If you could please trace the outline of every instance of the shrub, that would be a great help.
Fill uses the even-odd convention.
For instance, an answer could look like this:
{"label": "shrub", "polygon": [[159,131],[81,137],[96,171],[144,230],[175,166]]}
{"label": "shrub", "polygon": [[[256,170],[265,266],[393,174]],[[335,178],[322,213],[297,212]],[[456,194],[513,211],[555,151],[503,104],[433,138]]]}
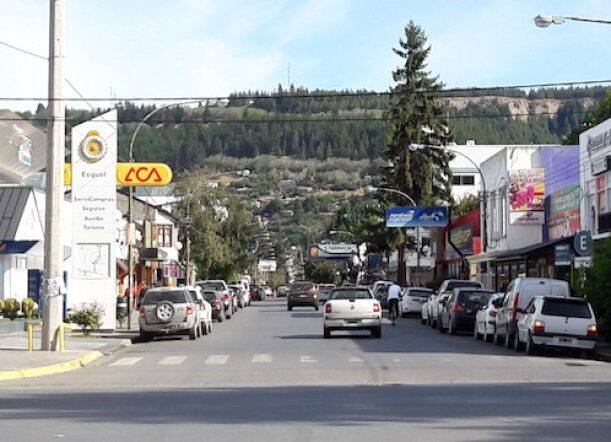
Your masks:
{"label": "shrub", "polygon": [[20,304],[16,299],[10,298],[4,300],[2,308],[2,313],[5,318],[9,318],[12,320],[16,319],[20,310]]}
{"label": "shrub", "polygon": [[22,301],[21,306],[21,310],[23,314],[23,315],[26,319],[30,319],[34,317],[35,315],[36,305],[35,301],[31,298],[24,298]]}
{"label": "shrub", "polygon": [[99,329],[104,312],[104,308],[98,303],[94,302],[95,303],[84,303],[79,307],[72,311],[70,315],[70,321],[80,326],[84,333],[87,334],[94,329]]}

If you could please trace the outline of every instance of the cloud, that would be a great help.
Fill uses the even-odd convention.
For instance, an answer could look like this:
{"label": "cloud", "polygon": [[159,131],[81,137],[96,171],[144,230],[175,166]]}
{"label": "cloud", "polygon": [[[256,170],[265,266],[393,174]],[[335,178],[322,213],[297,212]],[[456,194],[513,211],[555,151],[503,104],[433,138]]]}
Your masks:
{"label": "cloud", "polygon": [[293,9],[293,11],[279,27],[278,33],[280,38],[280,44],[285,45],[299,39],[319,33],[329,29],[345,18],[348,7],[347,0],[308,0],[299,7]]}

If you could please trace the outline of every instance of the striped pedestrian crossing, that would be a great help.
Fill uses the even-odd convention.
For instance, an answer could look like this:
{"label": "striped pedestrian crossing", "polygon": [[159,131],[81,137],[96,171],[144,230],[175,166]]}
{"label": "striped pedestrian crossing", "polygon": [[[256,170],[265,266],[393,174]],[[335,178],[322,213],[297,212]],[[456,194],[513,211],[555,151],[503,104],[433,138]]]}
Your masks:
{"label": "striped pedestrian crossing", "polygon": [[121,366],[132,366],[139,362],[142,358],[143,357],[124,357],[110,364],[110,366],[118,367]]}

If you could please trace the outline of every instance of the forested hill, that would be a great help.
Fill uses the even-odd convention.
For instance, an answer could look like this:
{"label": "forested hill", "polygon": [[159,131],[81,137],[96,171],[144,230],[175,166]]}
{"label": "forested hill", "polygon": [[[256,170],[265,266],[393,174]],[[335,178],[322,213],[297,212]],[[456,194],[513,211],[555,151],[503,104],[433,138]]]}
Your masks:
{"label": "forested hill", "polygon": [[[150,122],[150,127],[140,132],[136,148],[136,159],[142,161],[151,160],[168,162],[176,171],[197,167],[206,157],[219,154],[238,157],[253,157],[264,154],[322,159],[330,157],[343,157],[358,159],[379,157],[384,151],[385,126],[383,115],[388,103],[388,96],[367,91],[345,91],[309,90],[302,88],[279,89],[271,93],[258,91],[234,93],[224,107],[214,105],[177,108],[159,112]],[[518,89],[497,91],[468,90],[444,92],[442,98],[454,138],[458,144],[472,138],[479,144],[528,143],[557,143],[584,119],[585,113],[599,102],[611,88],[592,87],[561,89],[548,88],[526,92]],[[119,107],[120,129],[120,154],[125,159],[129,139],[137,122],[154,108],[150,105],[136,105],[132,103],[121,103]],[[90,111],[70,109],[67,117],[72,126],[102,110]],[[24,113],[24,117],[38,117],[46,111],[40,105],[36,114]]]}

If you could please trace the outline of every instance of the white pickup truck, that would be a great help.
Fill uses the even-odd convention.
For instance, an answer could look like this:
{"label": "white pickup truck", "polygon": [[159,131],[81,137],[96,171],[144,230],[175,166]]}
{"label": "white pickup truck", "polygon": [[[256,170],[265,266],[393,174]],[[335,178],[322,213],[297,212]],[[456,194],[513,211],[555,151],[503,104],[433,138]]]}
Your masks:
{"label": "white pickup truck", "polygon": [[370,330],[372,334],[375,338],[381,338],[381,326],[382,310],[380,304],[374,297],[370,290],[365,287],[344,287],[335,289],[330,293],[328,301],[324,304],[323,329],[324,338],[329,338],[333,330]]}

